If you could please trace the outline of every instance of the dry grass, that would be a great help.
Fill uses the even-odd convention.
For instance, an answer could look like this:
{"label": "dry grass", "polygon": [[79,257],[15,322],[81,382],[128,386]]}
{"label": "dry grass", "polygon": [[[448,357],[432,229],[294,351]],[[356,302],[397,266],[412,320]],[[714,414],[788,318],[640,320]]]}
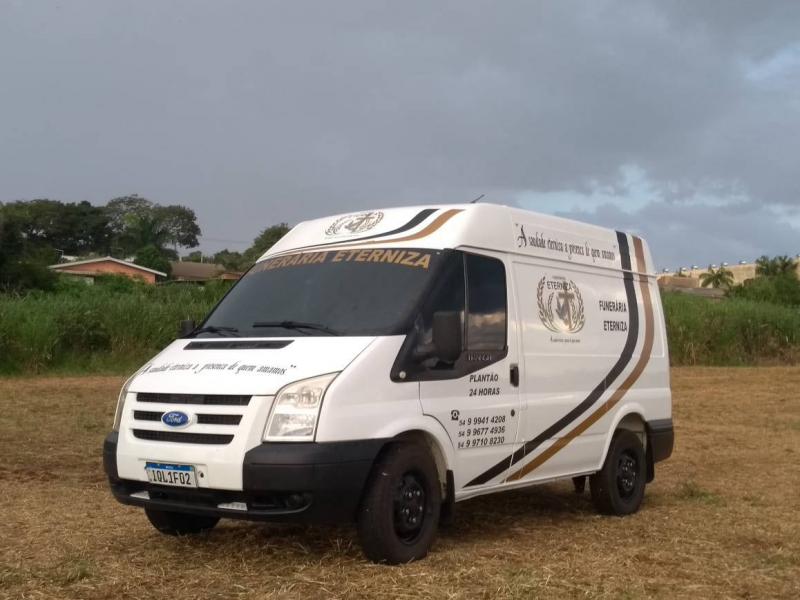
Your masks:
{"label": "dry grass", "polygon": [[456,524],[440,536],[428,560],[401,567],[374,566],[362,558],[352,528],[308,528],[223,521],[208,537],[176,540],[156,534],[139,510],[116,504],[106,487],[100,463],[101,441],[110,422],[120,378],[0,379],[0,598],[271,598],[275,597],[350,598],[723,597],[744,598],[797,597],[800,588],[800,368],[674,369],[673,373],[677,449],[671,460],[660,464],[641,513],[624,519],[595,516],[587,496],[576,497],[567,483],[459,503]]}

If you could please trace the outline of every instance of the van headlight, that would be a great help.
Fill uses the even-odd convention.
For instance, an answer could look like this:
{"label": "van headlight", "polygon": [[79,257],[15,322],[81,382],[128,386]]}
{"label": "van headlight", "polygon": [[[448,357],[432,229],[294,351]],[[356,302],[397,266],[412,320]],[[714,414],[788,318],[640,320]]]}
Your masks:
{"label": "van headlight", "polygon": [[141,369],[129,377],[122,387],[118,397],[114,418],[112,430],[118,433],[120,426],[121,420],[124,408],[125,400],[130,386],[134,378],[144,369]]}
{"label": "van headlight", "polygon": [[299,381],[289,384],[277,392],[263,437],[263,441],[313,441],[319,414],[323,398],[327,389],[338,373],[329,374]]}

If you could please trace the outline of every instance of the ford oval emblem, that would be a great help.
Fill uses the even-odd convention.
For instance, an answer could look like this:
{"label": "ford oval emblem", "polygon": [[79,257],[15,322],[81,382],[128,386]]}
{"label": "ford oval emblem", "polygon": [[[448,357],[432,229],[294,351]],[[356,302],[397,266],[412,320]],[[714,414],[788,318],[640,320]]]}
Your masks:
{"label": "ford oval emblem", "polygon": [[190,419],[186,413],[179,411],[171,411],[163,414],[160,420],[166,425],[172,427],[181,427],[187,425]]}

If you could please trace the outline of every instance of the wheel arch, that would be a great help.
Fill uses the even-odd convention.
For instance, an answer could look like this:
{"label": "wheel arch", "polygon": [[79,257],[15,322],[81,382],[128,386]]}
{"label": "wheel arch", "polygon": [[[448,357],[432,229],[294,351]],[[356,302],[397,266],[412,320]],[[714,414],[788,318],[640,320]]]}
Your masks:
{"label": "wheel arch", "polygon": [[644,449],[647,462],[647,482],[652,481],[654,470],[652,456],[647,428],[647,422],[644,416],[645,412],[644,408],[637,403],[632,403],[624,406],[616,413],[610,427],[608,429],[602,455],[598,467],[598,471],[605,462],[614,434],[620,429],[629,430],[636,434],[641,441]]}
{"label": "wheel arch", "polygon": [[447,473],[450,466],[446,455],[441,445],[434,435],[427,431],[418,429],[403,432],[395,436],[391,441],[406,441],[426,446],[435,462],[443,498],[445,498],[447,493],[446,484],[448,480]]}
{"label": "wheel arch", "polygon": [[390,426],[376,432],[375,437],[385,439],[389,442],[404,439],[415,441],[422,441],[431,448],[432,453],[437,461],[437,468],[441,466],[441,474],[452,468],[456,461],[452,442],[447,432],[438,420],[430,416],[422,415],[412,418],[406,418],[392,422]]}
{"label": "wheel arch", "polygon": [[451,474],[448,478],[448,473],[453,469],[454,461],[453,449],[449,437],[438,421],[431,419],[419,420],[415,419],[395,424],[395,431],[382,431],[380,437],[386,440],[373,460],[373,467],[391,443],[404,442],[417,443],[426,447],[430,453],[435,463],[442,493],[443,500],[455,491],[448,489],[448,482],[453,480]]}

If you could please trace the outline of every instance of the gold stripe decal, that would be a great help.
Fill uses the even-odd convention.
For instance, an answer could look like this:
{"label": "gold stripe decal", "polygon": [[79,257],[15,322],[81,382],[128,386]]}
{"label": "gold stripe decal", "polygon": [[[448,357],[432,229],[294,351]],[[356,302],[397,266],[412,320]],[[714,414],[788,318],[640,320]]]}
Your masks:
{"label": "gold stripe decal", "polygon": [[457,214],[464,211],[462,209],[448,209],[441,214],[428,225],[417,233],[398,238],[386,239],[379,239],[353,244],[355,246],[411,241],[421,239],[434,233],[444,225],[448,221]]}
{"label": "gold stripe decal", "polygon": [[[652,301],[647,276],[637,275],[639,279],[645,316],[644,341],[641,353],[632,371],[616,391],[581,423],[568,432],[530,462],[509,476],[505,481],[517,481],[529,474],[551,458],[578,436],[584,432],[612,409],[624,396],[640,377],[646,366],[651,355],[654,339],[654,319]],[[643,245],[640,238],[633,236],[638,273],[646,273]]]}

